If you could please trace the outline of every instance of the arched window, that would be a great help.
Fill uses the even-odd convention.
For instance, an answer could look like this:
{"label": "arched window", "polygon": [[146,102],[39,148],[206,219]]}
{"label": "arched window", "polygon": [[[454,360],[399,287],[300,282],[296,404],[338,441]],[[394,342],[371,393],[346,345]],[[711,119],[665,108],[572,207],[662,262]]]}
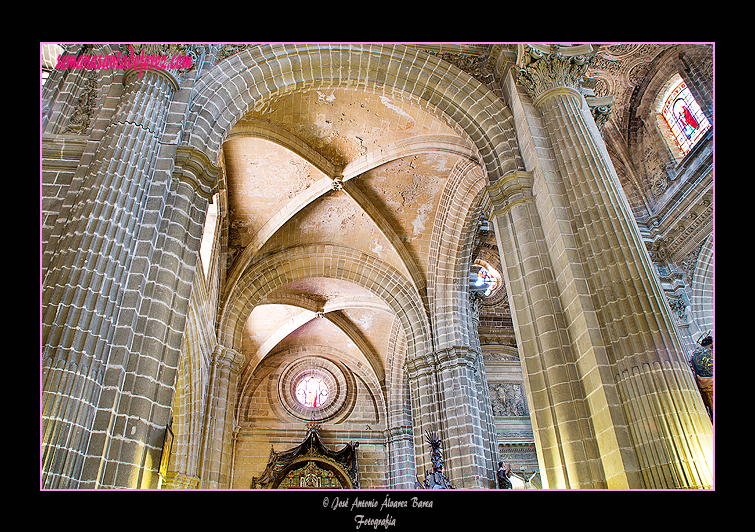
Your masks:
{"label": "arched window", "polygon": [[[483,297],[488,297],[497,289],[500,283],[500,276],[497,271],[490,267],[475,265],[470,276],[470,287],[472,291],[477,293]],[[476,274],[473,270],[478,268]]]}
{"label": "arched window", "polygon": [[692,95],[684,81],[680,81],[669,93],[663,104],[662,113],[683,155],[686,155],[711,127],[711,125]]}
{"label": "arched window", "polygon": [[204,271],[205,279],[209,278],[213,252],[216,238],[219,230],[218,217],[218,208],[219,194],[214,194],[212,201],[208,206],[202,240],[200,246],[200,258]]}

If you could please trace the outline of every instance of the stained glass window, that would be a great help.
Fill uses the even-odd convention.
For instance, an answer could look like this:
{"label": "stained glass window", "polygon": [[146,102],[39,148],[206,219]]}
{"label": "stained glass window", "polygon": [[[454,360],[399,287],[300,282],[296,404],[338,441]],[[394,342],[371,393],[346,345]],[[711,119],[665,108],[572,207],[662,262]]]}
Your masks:
{"label": "stained glass window", "polygon": [[312,408],[316,408],[322,406],[328,398],[328,389],[324,382],[318,377],[314,375],[309,375],[301,380],[296,387],[296,399],[304,406]]}
{"label": "stained glass window", "polygon": [[682,80],[671,92],[664,103],[662,113],[672,132],[682,152],[685,156],[710,128],[710,124],[684,82]]}
{"label": "stained glass window", "polygon": [[485,286],[487,288],[483,294],[485,296],[490,295],[497,287],[498,283],[497,276],[493,275],[484,267],[480,267],[480,268],[477,274],[477,279],[475,283],[476,286],[481,287]]}

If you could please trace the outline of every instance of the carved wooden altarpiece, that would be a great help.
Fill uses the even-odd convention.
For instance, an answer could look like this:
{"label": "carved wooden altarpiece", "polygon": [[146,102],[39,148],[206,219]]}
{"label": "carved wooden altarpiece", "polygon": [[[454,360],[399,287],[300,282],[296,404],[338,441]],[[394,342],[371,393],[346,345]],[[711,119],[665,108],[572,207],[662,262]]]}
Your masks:
{"label": "carved wooden altarpiece", "polygon": [[253,477],[251,487],[255,489],[359,489],[357,454],[358,442],[350,442],[340,450],[334,452],[324,444],[319,433],[320,425],[308,425],[307,434],[302,443],[288,450],[277,452],[271,447],[271,454],[266,468],[261,477]]}

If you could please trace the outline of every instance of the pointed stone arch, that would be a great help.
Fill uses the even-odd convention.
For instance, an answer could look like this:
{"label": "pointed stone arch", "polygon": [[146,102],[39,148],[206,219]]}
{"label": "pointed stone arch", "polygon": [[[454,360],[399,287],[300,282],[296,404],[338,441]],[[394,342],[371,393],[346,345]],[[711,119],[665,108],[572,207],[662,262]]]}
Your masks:
{"label": "pointed stone arch", "polygon": [[462,281],[466,278],[463,270],[469,261],[471,250],[465,243],[469,230],[470,223],[469,216],[479,203],[479,196],[485,187],[485,178],[479,166],[470,161],[461,160],[455,167],[448,181],[436,213],[432,239],[433,247],[430,257],[430,290],[432,297],[431,312],[437,347],[449,347],[457,345],[468,345],[469,341],[466,327],[460,319],[460,315],[467,315],[463,310],[468,308],[467,291]]}
{"label": "pointed stone arch", "polygon": [[453,123],[474,145],[491,183],[511,172],[524,168],[516,137],[513,116],[502,100],[473,78],[456,67],[424,52],[401,45],[353,44],[322,45],[316,44],[262,44],[241,51],[221,61],[197,81],[184,136],[185,143],[205,153],[214,161],[234,125],[251,110],[263,106],[267,100],[290,91],[328,87],[356,88],[376,92],[391,92],[421,104],[433,114]]}
{"label": "pointed stone arch", "polygon": [[[400,319],[404,328],[408,344],[407,357],[411,358],[415,353],[423,351],[431,342],[429,322],[420,298],[409,280],[399,272],[384,262],[356,250],[332,245],[313,245],[287,249],[264,258],[245,271],[239,281],[238,289],[233,300],[224,308],[219,320],[218,342],[240,352],[244,323],[254,307],[265,297],[276,289],[294,281],[315,276],[332,278],[352,282],[366,289],[384,301]],[[378,367],[376,374],[384,374],[384,369]]]}

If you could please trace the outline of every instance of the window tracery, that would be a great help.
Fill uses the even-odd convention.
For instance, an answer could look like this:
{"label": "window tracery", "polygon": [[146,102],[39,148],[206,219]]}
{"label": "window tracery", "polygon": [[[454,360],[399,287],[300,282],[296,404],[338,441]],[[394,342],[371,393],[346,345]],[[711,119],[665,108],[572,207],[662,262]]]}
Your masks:
{"label": "window tracery", "polygon": [[672,89],[663,104],[662,113],[683,155],[686,155],[711,127],[710,123],[695,100],[685,82],[682,81]]}
{"label": "window tracery", "polygon": [[328,388],[322,379],[314,375],[309,375],[301,380],[297,385],[296,390],[296,397],[301,405],[311,408],[317,408],[321,406],[327,401],[328,395]]}
{"label": "window tracery", "polygon": [[473,291],[484,297],[490,296],[499,286],[499,273],[492,268],[480,266],[476,273],[476,277],[473,277]]}

